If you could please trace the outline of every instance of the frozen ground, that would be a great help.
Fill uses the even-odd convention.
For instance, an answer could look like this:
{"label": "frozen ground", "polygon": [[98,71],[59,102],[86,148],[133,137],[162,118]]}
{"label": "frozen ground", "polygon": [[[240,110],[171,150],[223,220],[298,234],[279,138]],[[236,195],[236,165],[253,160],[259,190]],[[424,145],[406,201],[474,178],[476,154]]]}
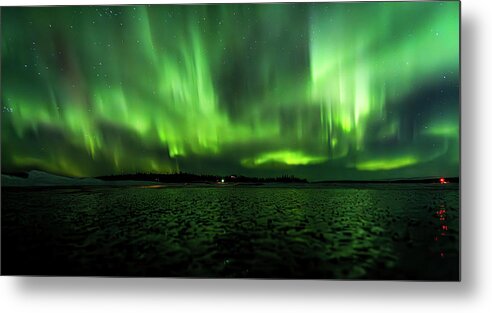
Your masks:
{"label": "frozen ground", "polygon": [[146,185],[150,185],[154,182],[128,181],[105,181],[94,178],[75,178],[56,175],[36,170],[32,170],[27,173],[27,177],[21,177],[2,174],[1,177],[1,185],[11,187],[31,187],[35,186],[39,187],[44,186],[44,187],[51,186],[53,187],[58,186],[113,186]]}
{"label": "frozen ground", "polygon": [[139,187],[2,188],[2,274],[161,276],[307,278],[457,280],[459,276],[459,185],[414,185],[404,185],[287,187],[162,187],[157,188]]}

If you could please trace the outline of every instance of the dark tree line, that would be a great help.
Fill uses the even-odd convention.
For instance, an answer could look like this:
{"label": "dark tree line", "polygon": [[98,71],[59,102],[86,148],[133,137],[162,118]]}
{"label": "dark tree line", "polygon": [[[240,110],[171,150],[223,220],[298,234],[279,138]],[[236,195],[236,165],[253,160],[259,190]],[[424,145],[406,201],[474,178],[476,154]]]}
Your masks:
{"label": "dark tree line", "polygon": [[208,175],[200,175],[180,172],[180,173],[165,174],[147,173],[121,174],[95,177],[99,179],[109,181],[129,180],[142,181],[151,181],[167,183],[197,183],[201,182],[210,183],[220,183],[223,179],[225,183],[235,182],[240,183],[270,183],[274,182],[289,183],[307,183],[308,180],[286,175],[278,177],[266,178],[252,177],[233,175],[226,176]]}

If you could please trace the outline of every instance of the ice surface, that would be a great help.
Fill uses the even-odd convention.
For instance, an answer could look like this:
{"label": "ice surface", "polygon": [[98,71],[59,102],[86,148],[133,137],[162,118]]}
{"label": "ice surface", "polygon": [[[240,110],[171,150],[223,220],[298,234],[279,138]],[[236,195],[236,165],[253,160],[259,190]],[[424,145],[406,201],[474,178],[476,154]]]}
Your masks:
{"label": "ice surface", "polygon": [[373,187],[310,187],[302,188],[282,187],[228,187],[224,188],[172,187],[151,188],[133,187],[15,188],[2,189],[2,273],[7,274],[97,275],[147,276],[308,278],[458,280],[459,275],[459,185],[383,185]]}

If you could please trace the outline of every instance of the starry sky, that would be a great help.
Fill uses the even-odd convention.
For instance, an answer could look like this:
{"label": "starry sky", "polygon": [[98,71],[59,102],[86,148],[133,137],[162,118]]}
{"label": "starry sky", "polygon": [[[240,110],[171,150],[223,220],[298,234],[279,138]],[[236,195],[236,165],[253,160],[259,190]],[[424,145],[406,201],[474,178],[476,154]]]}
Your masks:
{"label": "starry sky", "polygon": [[293,175],[314,181],[336,179],[378,179],[459,175],[459,2],[394,2],[185,5],[21,7],[1,8],[1,139],[2,173],[36,169],[69,176],[89,176],[141,172],[169,173],[181,171],[199,174],[265,176]]}

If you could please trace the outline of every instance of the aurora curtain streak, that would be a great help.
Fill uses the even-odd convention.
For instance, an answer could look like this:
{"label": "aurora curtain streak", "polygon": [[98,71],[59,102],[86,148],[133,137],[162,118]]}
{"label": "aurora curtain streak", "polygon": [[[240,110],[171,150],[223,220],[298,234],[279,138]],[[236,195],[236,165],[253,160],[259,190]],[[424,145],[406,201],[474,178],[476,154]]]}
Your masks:
{"label": "aurora curtain streak", "polygon": [[223,175],[236,174],[255,176],[294,175],[312,180],[335,179],[368,179],[459,175],[459,2],[370,2],[364,3],[179,5],[1,8],[2,65],[1,80],[2,119],[2,172],[36,169],[72,176],[92,176],[117,173],[182,171]]}

